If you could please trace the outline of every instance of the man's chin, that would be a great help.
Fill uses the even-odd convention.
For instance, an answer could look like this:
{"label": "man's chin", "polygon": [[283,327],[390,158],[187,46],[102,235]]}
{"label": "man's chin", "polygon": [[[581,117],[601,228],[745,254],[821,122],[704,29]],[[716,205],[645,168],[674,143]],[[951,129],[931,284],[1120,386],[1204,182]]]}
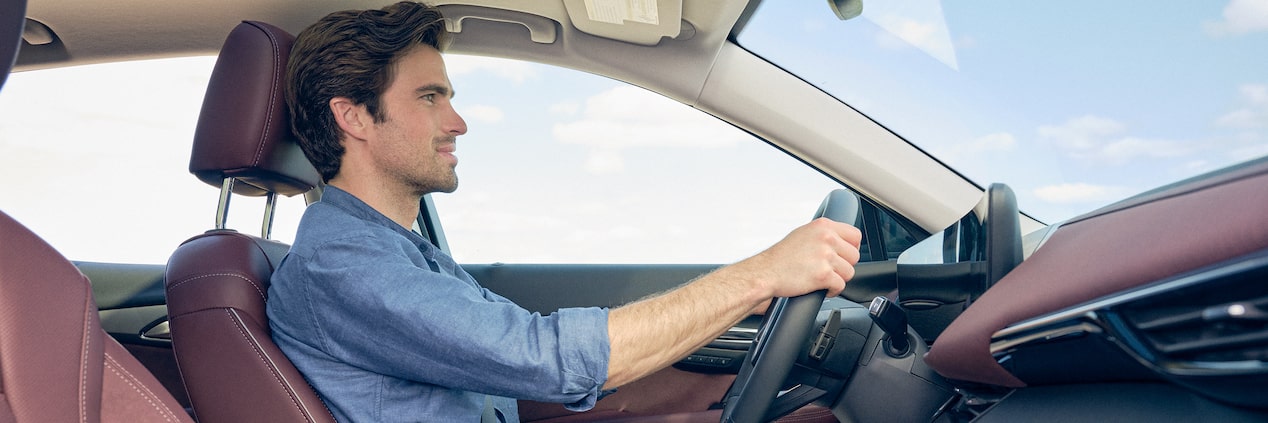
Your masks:
{"label": "man's chin", "polygon": [[453,181],[444,182],[429,186],[425,186],[420,190],[422,194],[439,193],[451,193],[455,192],[458,186],[458,182],[455,178]]}

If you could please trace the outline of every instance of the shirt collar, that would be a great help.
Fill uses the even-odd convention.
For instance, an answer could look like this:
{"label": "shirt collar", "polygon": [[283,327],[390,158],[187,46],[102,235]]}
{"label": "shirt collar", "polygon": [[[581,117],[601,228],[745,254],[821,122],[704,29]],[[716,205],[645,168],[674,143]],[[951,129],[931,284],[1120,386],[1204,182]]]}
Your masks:
{"label": "shirt collar", "polygon": [[352,194],[332,185],[326,185],[323,190],[320,202],[339,208],[352,216],[367,222],[388,228],[410,240],[421,250],[425,252],[432,247],[430,241],[413,231],[400,225]]}

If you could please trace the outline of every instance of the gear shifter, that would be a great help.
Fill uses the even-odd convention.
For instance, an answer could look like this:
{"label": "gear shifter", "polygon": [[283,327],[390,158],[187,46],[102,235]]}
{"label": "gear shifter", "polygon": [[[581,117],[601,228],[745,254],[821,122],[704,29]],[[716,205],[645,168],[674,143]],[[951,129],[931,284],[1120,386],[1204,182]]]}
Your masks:
{"label": "gear shifter", "polygon": [[907,328],[908,328],[906,312],[900,306],[883,296],[878,296],[871,303],[869,307],[869,315],[882,331],[888,335],[884,341],[886,354],[896,358],[904,356],[910,352],[910,346]]}

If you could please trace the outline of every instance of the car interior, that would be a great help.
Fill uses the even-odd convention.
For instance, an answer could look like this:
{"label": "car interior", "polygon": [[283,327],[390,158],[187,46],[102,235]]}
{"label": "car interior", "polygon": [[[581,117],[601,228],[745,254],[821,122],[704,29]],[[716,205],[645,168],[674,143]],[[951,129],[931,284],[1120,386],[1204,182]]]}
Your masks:
{"label": "car interior", "polygon": [[[1257,159],[1158,188],[1058,223],[1044,223],[1020,211],[1018,197],[1007,184],[977,185],[866,115],[734,43],[760,2],[651,1],[660,13],[656,23],[614,24],[587,12],[597,1],[437,0],[455,37],[446,54],[493,56],[577,69],[640,86],[724,120],[843,184],[806,215],[851,223],[863,230],[868,251],[842,296],[825,299],[823,293],[777,300],[765,314],[752,316],[673,366],[625,386],[583,414],[533,401],[519,401],[522,421],[926,422],[1106,421],[1264,421],[1268,414],[1268,215],[1268,158]],[[217,54],[189,150],[189,173],[220,192],[215,226],[175,247],[165,265],[71,261],[15,219],[0,210],[0,421],[74,421],[329,422],[335,419],[271,339],[265,310],[269,277],[290,246],[271,237],[276,196],[320,200],[321,180],[295,143],[282,93],[286,61],[295,33],[331,10],[383,7],[384,1],[299,0],[162,3],[128,0],[116,5],[4,0],[0,16],[0,60],[18,72],[140,58]],[[463,265],[482,285],[537,313],[578,306],[615,307],[687,282],[721,264],[491,264]],[[233,198],[266,197],[259,235],[225,227]],[[447,239],[433,199],[425,196],[415,229],[443,248]],[[923,240],[890,256],[881,218],[890,219]],[[829,1],[838,18],[851,18],[860,2]]]}

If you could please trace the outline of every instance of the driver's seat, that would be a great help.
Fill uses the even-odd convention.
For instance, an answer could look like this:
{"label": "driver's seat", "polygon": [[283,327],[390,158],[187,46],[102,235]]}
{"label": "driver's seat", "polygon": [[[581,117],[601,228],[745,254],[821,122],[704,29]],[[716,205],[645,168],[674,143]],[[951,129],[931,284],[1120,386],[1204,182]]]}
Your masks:
{"label": "driver's seat", "polygon": [[288,245],[267,239],[269,211],[261,238],[223,228],[231,195],[268,196],[270,211],[275,194],[300,195],[315,189],[320,178],[294,141],[283,96],[286,64],[294,36],[270,24],[249,21],[239,24],[228,36],[212,74],[195,134],[189,170],[203,181],[222,189],[216,228],[185,241],[170,257],[166,271],[166,292],[173,347],[195,414],[200,422],[334,422],[332,415],[303,377],[272,341],[265,306],[271,274],[289,249]]}

